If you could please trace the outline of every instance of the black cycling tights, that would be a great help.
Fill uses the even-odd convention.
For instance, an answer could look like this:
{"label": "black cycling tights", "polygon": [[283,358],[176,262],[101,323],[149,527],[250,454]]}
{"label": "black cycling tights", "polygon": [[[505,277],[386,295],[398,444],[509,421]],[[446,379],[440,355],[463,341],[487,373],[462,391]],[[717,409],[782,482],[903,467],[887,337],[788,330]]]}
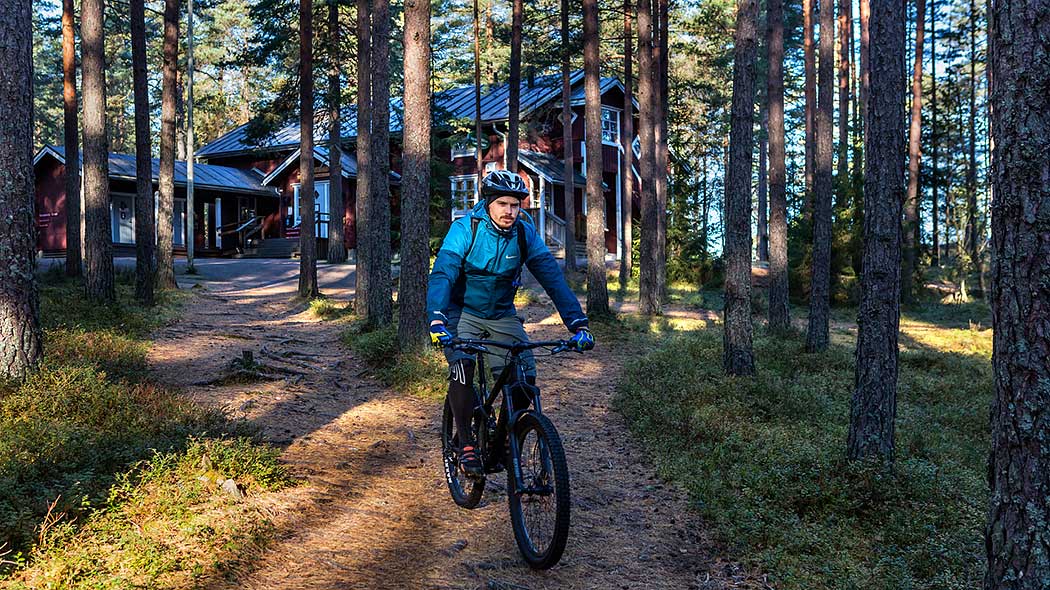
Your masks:
{"label": "black cycling tights", "polygon": [[[448,398],[454,418],[457,433],[470,432],[470,423],[475,403],[475,397],[473,391],[473,383],[475,368],[475,361],[468,359],[463,359],[450,364]],[[525,409],[531,402],[525,388],[513,388],[512,400],[516,409]],[[525,377],[528,385],[535,386],[535,377],[530,375]],[[462,445],[466,442],[461,440],[458,444]]]}

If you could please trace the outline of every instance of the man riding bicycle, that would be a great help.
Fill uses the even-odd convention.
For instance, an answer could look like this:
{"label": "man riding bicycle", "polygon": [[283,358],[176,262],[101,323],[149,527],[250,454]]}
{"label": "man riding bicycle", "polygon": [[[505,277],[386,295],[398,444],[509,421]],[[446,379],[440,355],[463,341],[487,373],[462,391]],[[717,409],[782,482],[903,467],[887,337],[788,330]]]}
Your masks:
{"label": "man riding bicycle", "polygon": [[[453,222],[437,255],[428,283],[427,305],[432,342],[445,346],[454,338],[481,338],[484,331],[489,339],[510,343],[529,340],[514,308],[514,298],[521,281],[522,266],[526,265],[551,298],[564,323],[573,335],[570,341],[578,350],[588,350],[594,347],[594,339],[588,328],[588,320],[552,255],[527,214],[521,212],[521,201],[528,197],[528,190],[520,176],[510,171],[498,170],[488,174],[481,183],[482,200],[466,216]],[[475,362],[468,353],[445,347],[445,355],[450,365],[448,397],[458,435],[460,467],[469,474],[480,475],[484,469],[476,450],[470,427],[475,401],[473,382]],[[524,352],[527,385],[535,386],[535,362],[530,352]],[[493,374],[498,374],[506,362],[502,356],[493,354],[485,358]],[[512,399],[515,409],[524,409],[531,401],[516,388]]]}

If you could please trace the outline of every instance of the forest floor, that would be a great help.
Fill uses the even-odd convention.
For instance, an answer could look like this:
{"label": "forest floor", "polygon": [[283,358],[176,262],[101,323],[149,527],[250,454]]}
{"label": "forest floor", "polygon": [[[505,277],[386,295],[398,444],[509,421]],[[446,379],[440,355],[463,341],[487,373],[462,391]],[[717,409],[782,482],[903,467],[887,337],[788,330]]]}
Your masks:
{"label": "forest floor", "polygon": [[[518,555],[508,517],[503,476],[492,477],[480,507],[470,512],[456,507],[450,499],[442,473],[439,438],[440,402],[395,392],[374,380],[370,369],[339,341],[346,323],[317,320],[304,300],[295,299],[295,272],[252,272],[233,280],[233,273],[206,268],[194,280],[204,287],[186,308],[184,318],[155,334],[148,361],[156,381],[180,387],[191,399],[258,423],[266,440],[283,448],[282,459],[302,485],[279,492],[254,494],[245,501],[256,504],[274,522],[276,538],[261,558],[230,572],[229,588],[443,588],[468,589],[697,588],[766,588],[761,578],[726,559],[691,506],[683,489],[658,479],[651,459],[632,438],[623,418],[612,409],[612,399],[624,362],[641,354],[627,339],[603,342],[587,356],[549,358],[539,366],[545,406],[565,441],[572,480],[572,527],[562,563],[547,572],[530,572]],[[561,338],[565,331],[551,308],[534,302],[522,311],[532,338]],[[264,372],[280,373],[280,379],[224,381],[233,361],[249,350]],[[337,302],[351,297],[352,275],[335,266],[322,273],[322,291]],[[671,320],[707,325],[714,315],[684,307],[670,310]]]}

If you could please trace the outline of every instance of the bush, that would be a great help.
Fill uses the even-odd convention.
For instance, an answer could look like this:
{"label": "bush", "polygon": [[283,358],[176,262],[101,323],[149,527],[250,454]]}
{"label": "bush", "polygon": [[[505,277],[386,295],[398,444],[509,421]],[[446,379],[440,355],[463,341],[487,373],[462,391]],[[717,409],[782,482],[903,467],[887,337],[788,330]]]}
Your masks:
{"label": "bush", "polygon": [[405,353],[399,350],[396,328],[397,324],[396,320],[381,328],[370,330],[362,320],[354,320],[343,334],[343,341],[369,365],[375,370],[376,377],[386,385],[403,392],[429,399],[441,399],[445,395],[447,370],[447,364],[442,354],[432,349],[427,349],[414,353]]}

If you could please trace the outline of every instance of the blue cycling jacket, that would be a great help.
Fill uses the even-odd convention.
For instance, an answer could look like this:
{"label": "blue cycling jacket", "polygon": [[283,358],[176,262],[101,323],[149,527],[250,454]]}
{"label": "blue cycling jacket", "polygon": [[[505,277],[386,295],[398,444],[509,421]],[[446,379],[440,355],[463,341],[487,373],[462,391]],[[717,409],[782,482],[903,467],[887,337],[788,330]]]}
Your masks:
{"label": "blue cycling jacket", "polygon": [[[518,221],[510,231],[499,230],[490,219],[485,203],[481,200],[468,215],[453,222],[437,255],[428,283],[427,308],[429,321],[440,320],[450,324],[450,318],[458,318],[460,310],[485,319],[497,319],[517,314],[513,302],[516,290],[515,282],[522,264],[526,265],[552,299],[567,328],[572,332],[589,324],[577,299],[566,282],[560,268],[533,224],[530,216],[522,210]],[[519,252],[518,231],[526,231],[527,253]],[[472,218],[480,219],[472,245]]]}

